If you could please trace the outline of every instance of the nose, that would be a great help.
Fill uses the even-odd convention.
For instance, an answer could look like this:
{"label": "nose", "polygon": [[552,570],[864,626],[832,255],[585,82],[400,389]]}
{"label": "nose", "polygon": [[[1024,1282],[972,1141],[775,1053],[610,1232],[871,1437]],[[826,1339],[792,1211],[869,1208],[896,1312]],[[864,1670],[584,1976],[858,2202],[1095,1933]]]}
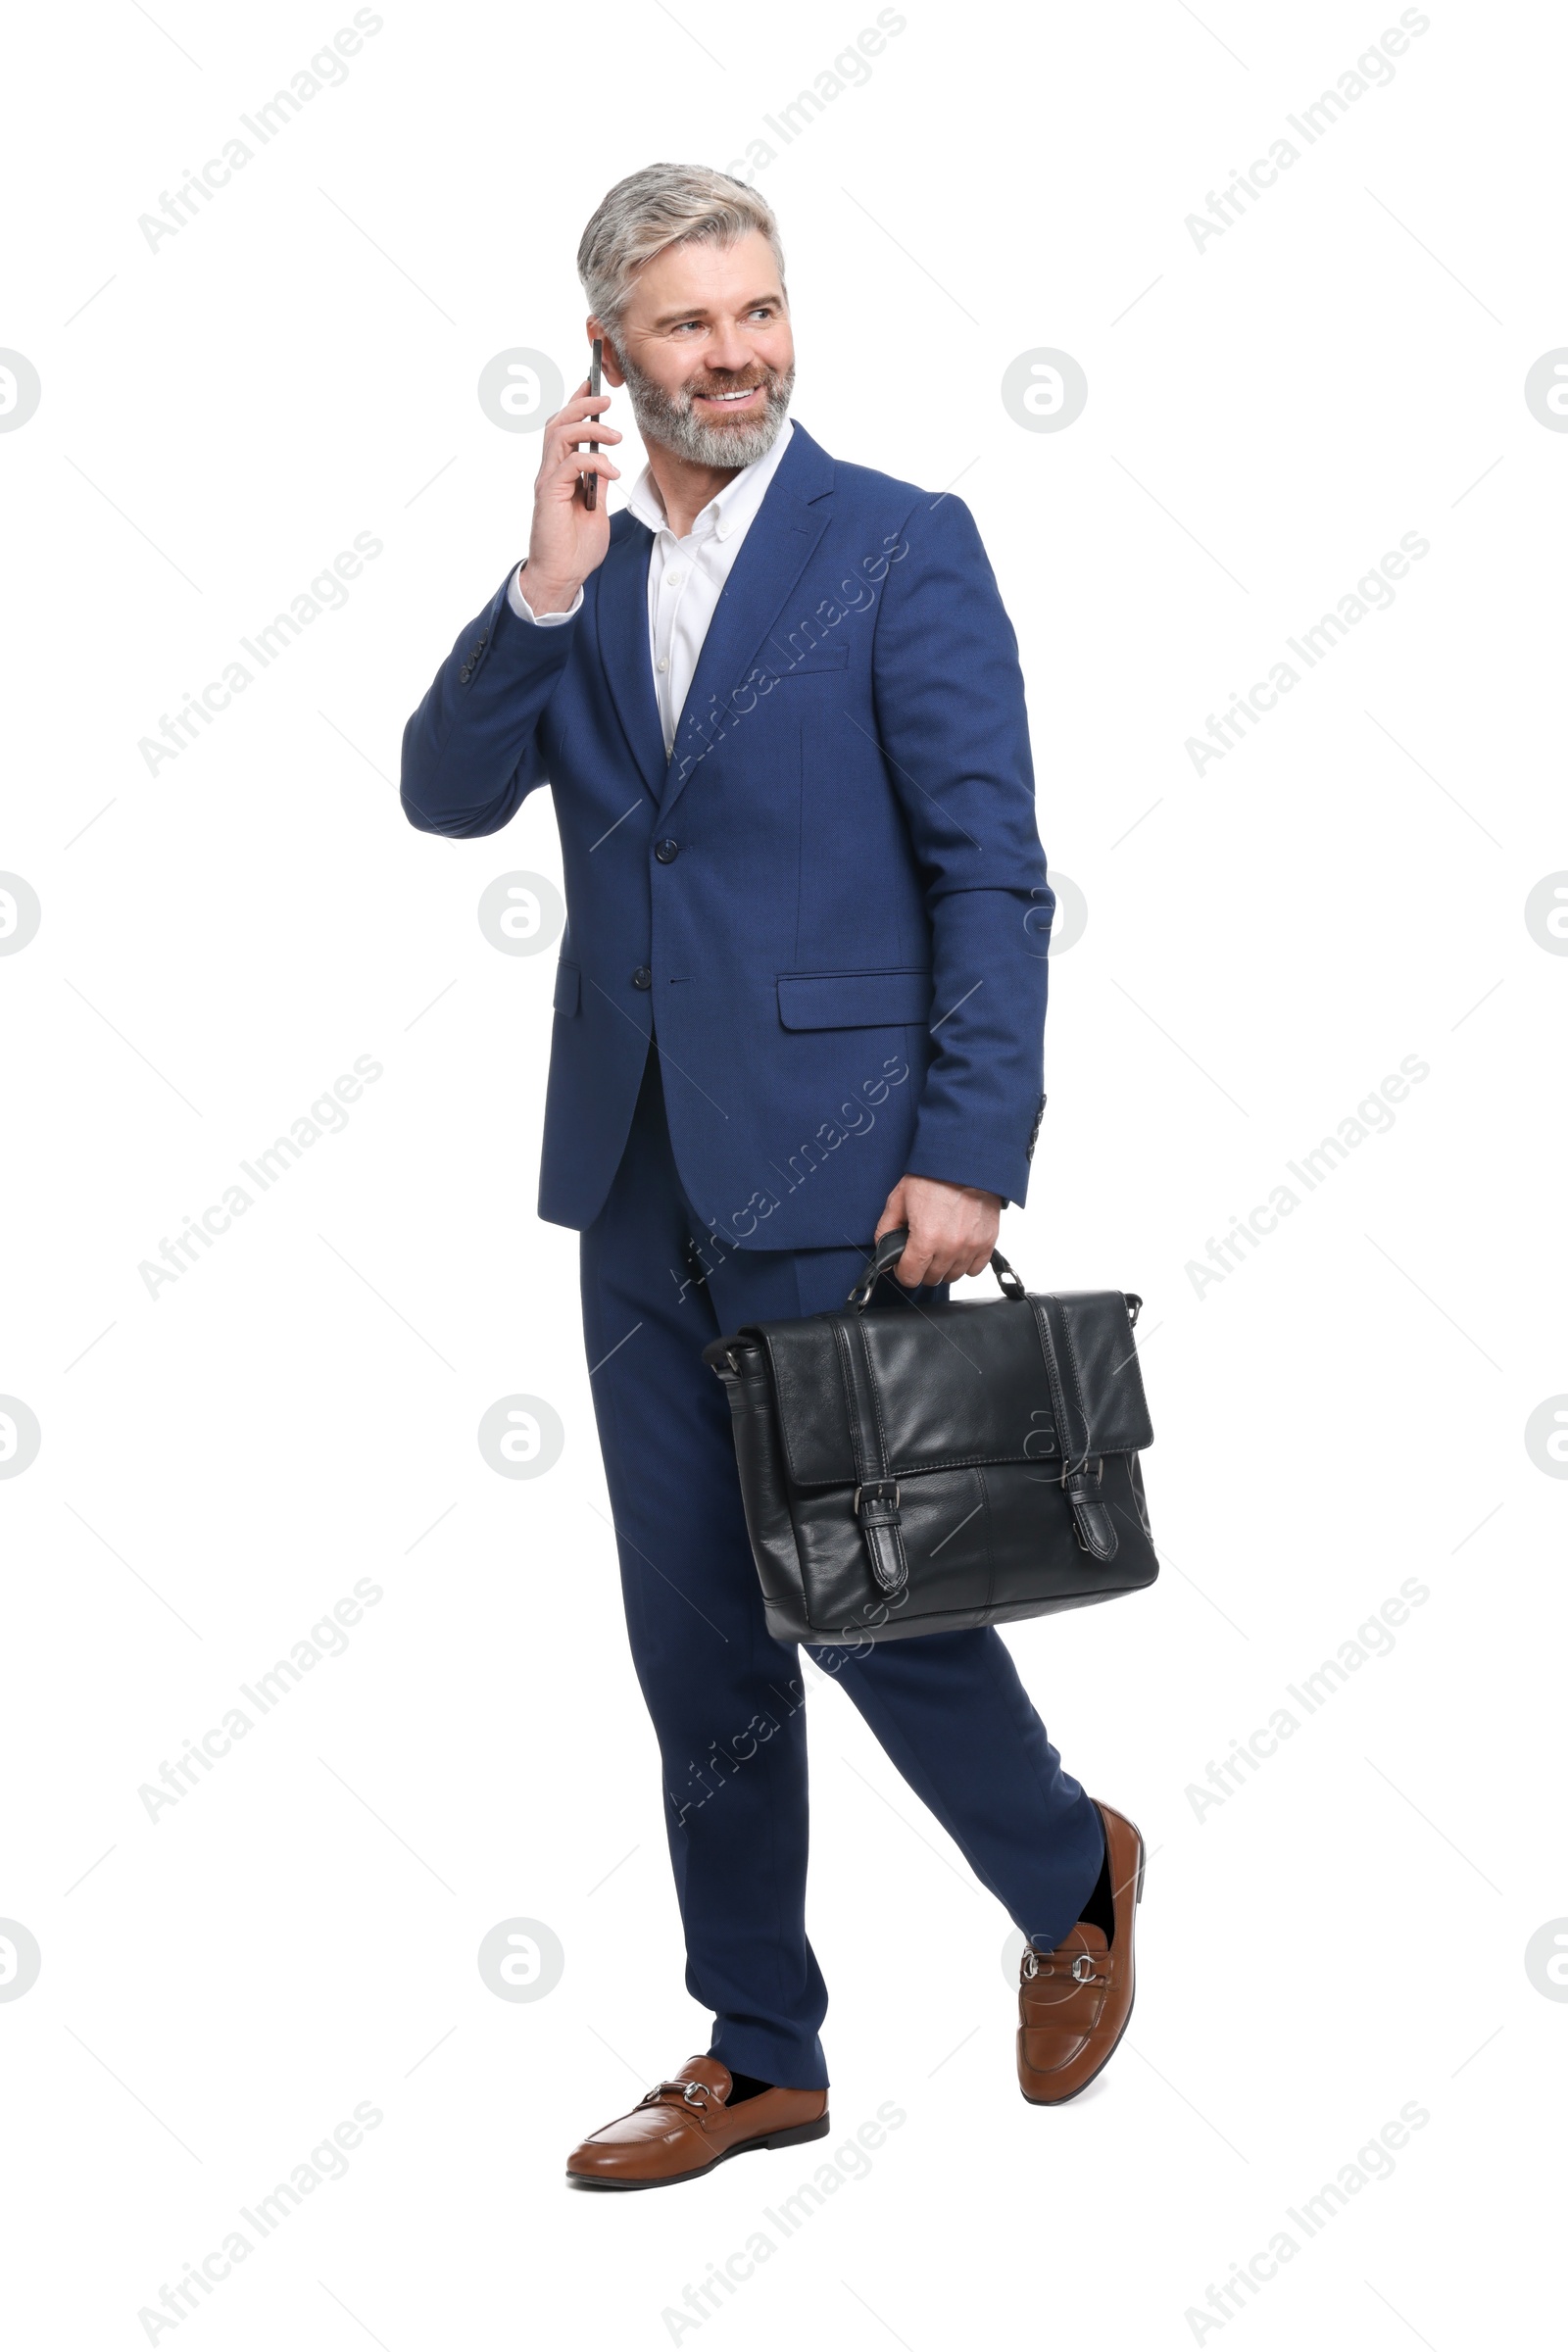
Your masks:
{"label": "nose", "polygon": [[715,324],[706,356],[709,367],[715,370],[738,372],[744,370],[752,356],[749,344],[733,321],[720,321]]}

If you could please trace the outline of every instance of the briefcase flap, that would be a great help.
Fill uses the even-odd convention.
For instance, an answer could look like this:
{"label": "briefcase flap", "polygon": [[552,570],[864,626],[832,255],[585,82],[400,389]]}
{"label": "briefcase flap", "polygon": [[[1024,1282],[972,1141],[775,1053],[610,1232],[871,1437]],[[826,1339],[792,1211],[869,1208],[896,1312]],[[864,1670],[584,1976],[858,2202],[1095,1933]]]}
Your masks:
{"label": "briefcase flap", "polygon": [[[1127,1305],[1122,1293],[1108,1291],[915,1305],[905,1303],[747,1326],[739,1337],[757,1340],[764,1349],[791,1478],[800,1486],[850,1485],[858,1478],[844,1349],[860,1345],[854,1326],[863,1330],[888,1464],[894,1476],[956,1466],[1137,1451],[1153,1442]],[[1060,1372],[1068,1428],[1057,1429],[1037,1308],[1046,1315]]]}

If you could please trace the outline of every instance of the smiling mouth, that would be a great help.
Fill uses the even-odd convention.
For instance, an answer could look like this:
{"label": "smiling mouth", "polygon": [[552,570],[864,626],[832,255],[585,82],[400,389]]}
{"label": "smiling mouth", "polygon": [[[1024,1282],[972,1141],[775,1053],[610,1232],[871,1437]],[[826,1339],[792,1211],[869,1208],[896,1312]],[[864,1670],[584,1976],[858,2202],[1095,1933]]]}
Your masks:
{"label": "smiling mouth", "polygon": [[717,394],[698,393],[694,397],[713,404],[735,407],[743,404],[764,388],[760,384],[742,390]]}

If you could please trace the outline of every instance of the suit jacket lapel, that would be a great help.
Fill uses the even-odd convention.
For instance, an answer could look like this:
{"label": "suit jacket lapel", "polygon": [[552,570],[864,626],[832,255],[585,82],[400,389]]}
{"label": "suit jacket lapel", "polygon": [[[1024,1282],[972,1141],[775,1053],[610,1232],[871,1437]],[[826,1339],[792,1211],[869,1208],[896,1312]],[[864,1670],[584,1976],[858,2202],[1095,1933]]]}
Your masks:
{"label": "suit jacket lapel", "polygon": [[656,804],[664,788],[666,769],[662,731],[650,662],[647,582],[652,533],[630,514],[615,518],[623,527],[613,534],[601,570],[598,594],[598,622],[600,651],[613,703],[644,781]]}
{"label": "suit jacket lapel", "polygon": [[764,641],[772,631],[782,641],[808,616],[786,607],[831,516],[826,500],[832,486],[832,462],[797,422],[788,448],[749,527],[708,631],[677,728],[661,802],[661,814],[666,813],[725,725],[736,722],[726,711],[726,700],[760,657],[766,660]]}

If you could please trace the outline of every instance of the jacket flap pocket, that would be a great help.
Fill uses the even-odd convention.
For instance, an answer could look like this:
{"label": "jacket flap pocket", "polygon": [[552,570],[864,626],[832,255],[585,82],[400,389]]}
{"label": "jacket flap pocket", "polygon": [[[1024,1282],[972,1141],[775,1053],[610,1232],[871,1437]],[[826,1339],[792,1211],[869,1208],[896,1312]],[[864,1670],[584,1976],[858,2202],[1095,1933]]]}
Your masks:
{"label": "jacket flap pocket", "polygon": [[905,969],[778,975],[777,990],[780,1021],[787,1030],[924,1024],[928,1018],[931,997],[931,975],[926,969]]}
{"label": "jacket flap pocket", "polygon": [[554,1010],[565,1016],[575,1015],[579,1010],[581,987],[579,967],[573,963],[563,960],[558,962],[553,1002]]}

